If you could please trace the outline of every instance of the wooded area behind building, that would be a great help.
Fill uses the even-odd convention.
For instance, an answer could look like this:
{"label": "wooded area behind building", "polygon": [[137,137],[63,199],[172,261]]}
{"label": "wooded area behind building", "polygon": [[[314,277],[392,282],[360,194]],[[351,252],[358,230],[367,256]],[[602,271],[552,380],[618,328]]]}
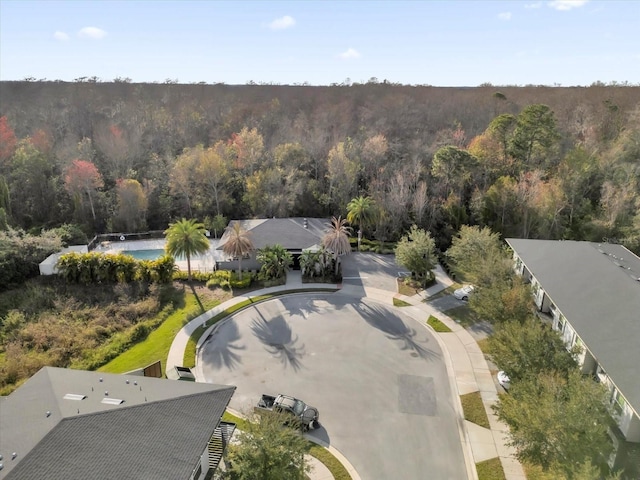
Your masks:
{"label": "wooded area behind building", "polygon": [[307,86],[172,84],[29,82],[0,82],[0,224],[35,232],[67,223],[80,224],[86,233],[164,230],[171,221],[185,216],[206,221],[220,214],[230,218],[345,215],[348,202],[358,195],[371,197],[379,212],[366,228],[367,238],[396,241],[412,223],[431,232],[442,251],[464,223],[486,225],[504,236],[553,239],[618,240],[638,253],[640,245],[640,87],[595,85],[590,87],[508,87],[446,88],[373,83],[322,87]]}

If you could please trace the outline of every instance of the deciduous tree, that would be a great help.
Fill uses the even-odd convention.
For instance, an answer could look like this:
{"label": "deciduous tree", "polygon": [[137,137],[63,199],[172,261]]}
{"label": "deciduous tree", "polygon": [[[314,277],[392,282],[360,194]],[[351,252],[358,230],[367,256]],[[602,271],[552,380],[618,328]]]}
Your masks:
{"label": "deciduous tree", "polygon": [[539,374],[554,372],[566,376],[577,368],[577,363],[572,354],[578,354],[577,348],[569,352],[558,333],[549,326],[531,315],[527,320],[521,323],[511,321],[500,324],[488,341],[488,351],[493,361],[503,370],[507,372],[513,384],[531,376],[535,377]]}
{"label": "deciduous tree", "polygon": [[96,221],[96,216],[94,204],[94,198],[97,194],[98,189],[102,188],[104,184],[102,177],[96,166],[91,162],[85,160],[77,159],[66,169],[64,178],[66,191],[71,195],[82,205],[84,204],[85,193],[89,203],[93,220]]}
{"label": "deciduous tree", "polygon": [[528,377],[512,385],[509,395],[500,396],[495,407],[498,418],[509,425],[509,444],[516,448],[516,458],[541,466],[545,470],[556,468],[563,472],[570,480],[580,478],[575,476],[575,466],[590,461],[597,465],[603,465],[612,449],[612,444],[608,434],[608,428],[612,421],[608,407],[607,394],[605,387],[588,377],[582,377],[576,369],[567,376],[555,373],[544,372],[536,377]]}
{"label": "deciduous tree", "polygon": [[228,449],[227,459],[230,466],[230,478],[237,480],[304,480],[309,469],[304,456],[307,449],[307,441],[295,429],[284,426],[286,419],[280,414],[262,414],[250,422],[246,422],[243,430],[239,432],[237,442],[232,443]]}
{"label": "deciduous tree", "polygon": [[456,236],[452,240],[452,244],[446,253],[449,264],[455,274],[468,281],[478,285],[482,284],[485,274],[486,268],[485,263],[496,257],[502,260],[506,258],[503,247],[502,241],[497,233],[492,232],[490,228],[486,227],[471,226],[463,225]]}
{"label": "deciduous tree", "polygon": [[146,215],[148,203],[146,194],[141,184],[136,179],[120,179],[116,181],[117,211],[114,221],[114,226],[117,230],[131,232],[143,231],[146,227]]}
{"label": "deciduous tree", "polygon": [[424,284],[433,277],[432,271],[438,261],[435,254],[435,243],[430,233],[413,225],[407,234],[403,236],[396,246],[395,253],[396,262],[409,270],[415,278],[420,279]]}
{"label": "deciduous tree", "polygon": [[15,150],[17,143],[17,139],[13,130],[9,124],[6,116],[2,116],[0,119],[0,167],[4,171],[8,170],[9,161]]}

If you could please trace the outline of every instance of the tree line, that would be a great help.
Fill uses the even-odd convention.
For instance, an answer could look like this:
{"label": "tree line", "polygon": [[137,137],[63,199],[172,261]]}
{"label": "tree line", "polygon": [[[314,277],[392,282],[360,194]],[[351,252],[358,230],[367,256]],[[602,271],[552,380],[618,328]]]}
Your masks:
{"label": "tree line", "polygon": [[67,223],[78,224],[89,237],[98,232],[135,232],[149,229],[162,230],[179,217],[197,218],[209,228],[216,218],[310,216],[328,217],[341,215],[353,199],[368,197],[378,206],[375,220],[366,224],[365,234],[380,241],[397,240],[412,223],[433,233],[438,248],[445,250],[457,230],[464,224],[486,225],[502,235],[535,238],[597,240],[616,239],[637,252],[640,247],[640,165],[640,89],[636,87],[543,88],[481,87],[470,89],[445,89],[374,84],[357,86],[311,87],[110,84],[30,82],[1,82],[0,87],[0,226],[35,232]]}

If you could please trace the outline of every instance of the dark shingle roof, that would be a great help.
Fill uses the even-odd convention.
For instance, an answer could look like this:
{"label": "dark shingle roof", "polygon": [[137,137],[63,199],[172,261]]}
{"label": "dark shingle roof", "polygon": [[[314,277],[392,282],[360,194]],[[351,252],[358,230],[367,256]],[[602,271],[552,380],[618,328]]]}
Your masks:
{"label": "dark shingle roof", "polygon": [[640,412],[640,384],[638,370],[640,363],[640,289],[640,258],[622,246],[613,244],[570,241],[508,239],[506,240],[574,328],[583,341],[636,412]]}
{"label": "dark shingle roof", "polygon": [[[300,250],[309,248],[315,245],[320,245],[325,232],[330,223],[328,219],[312,218],[280,218],[230,221],[230,226],[237,222],[241,224],[242,228],[250,232],[251,239],[256,249],[270,245],[281,244],[285,249],[294,250]],[[229,236],[226,231],[216,249],[221,250]]]}
{"label": "dark shingle roof", "polygon": [[[188,478],[198,461],[233,394],[235,387],[158,379],[128,375],[119,375],[45,367],[0,403],[0,453],[4,458],[0,479],[8,480],[41,478],[67,480],[92,478],[99,479],[133,479]],[[121,405],[106,405],[101,403],[106,391],[110,392],[107,397],[125,400]],[[85,400],[65,400],[66,393],[86,395]],[[11,460],[11,452],[17,452],[18,458]]]}

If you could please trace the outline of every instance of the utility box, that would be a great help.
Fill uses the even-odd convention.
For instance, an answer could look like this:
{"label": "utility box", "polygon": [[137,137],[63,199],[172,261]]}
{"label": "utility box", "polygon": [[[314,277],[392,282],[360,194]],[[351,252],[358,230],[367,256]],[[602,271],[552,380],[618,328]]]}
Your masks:
{"label": "utility box", "polygon": [[175,366],[166,370],[166,374],[167,378],[174,380],[191,381],[195,382],[195,376],[192,372],[190,368],[186,367],[179,366]]}

